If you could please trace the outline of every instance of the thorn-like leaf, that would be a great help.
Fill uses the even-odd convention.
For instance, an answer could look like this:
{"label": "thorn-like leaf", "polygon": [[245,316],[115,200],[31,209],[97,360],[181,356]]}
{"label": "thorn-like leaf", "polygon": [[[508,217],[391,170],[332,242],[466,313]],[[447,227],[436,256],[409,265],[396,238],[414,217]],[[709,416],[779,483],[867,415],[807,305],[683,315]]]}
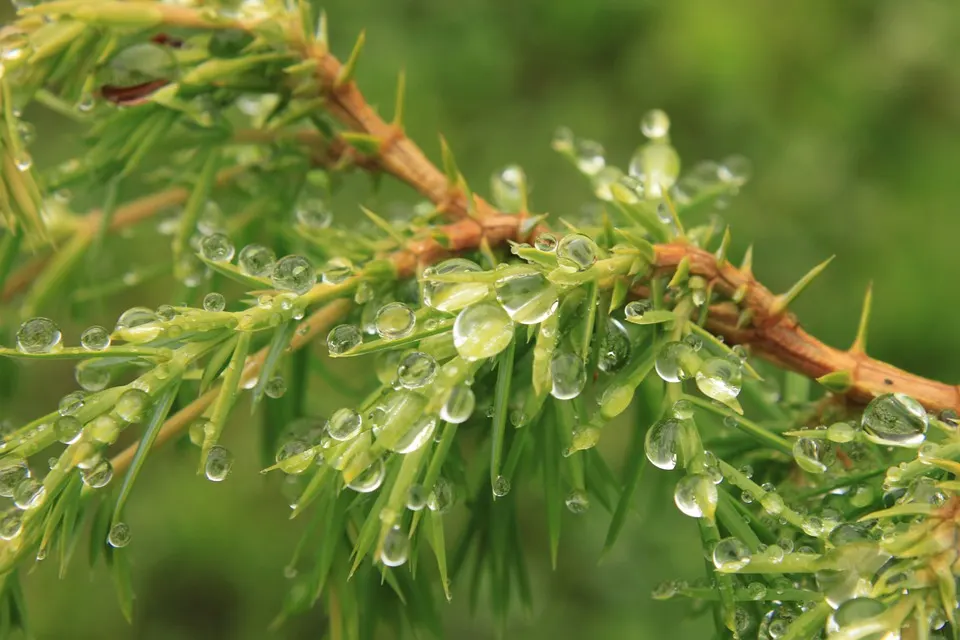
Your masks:
{"label": "thorn-like leaf", "polygon": [[444,136],[440,135],[442,161],[447,181],[448,187],[452,189],[459,186],[460,177],[460,173],[452,151]]}
{"label": "thorn-like leaf", "polygon": [[720,245],[717,250],[715,255],[717,264],[722,266],[723,264],[727,262],[727,256],[731,239],[731,232],[729,226],[726,227],[722,237]]}
{"label": "thorn-like leaf", "polygon": [[668,284],[668,288],[683,285],[688,280],[690,272],[690,256],[685,254],[678,264],[671,279]]}
{"label": "thorn-like leaf", "polygon": [[380,216],[360,204],[360,207],[363,212],[376,226],[382,230],[396,242],[398,246],[404,246],[406,240],[395,227],[386,220]]}
{"label": "thorn-like leaf", "polygon": [[867,336],[872,306],[872,282],[870,282],[867,287],[865,294],[857,332],[855,339],[849,350],[854,353],[865,353],[867,346]]}
{"label": "thorn-like leaf", "polygon": [[404,112],[406,85],[406,73],[403,68],[398,75],[394,114],[393,121],[393,125],[401,130],[404,128]]}
{"label": "thorn-like leaf", "polygon": [[752,269],[753,263],[753,244],[750,244],[747,248],[740,266],[740,270],[744,275],[751,276],[753,275]]}
{"label": "thorn-like leaf", "polygon": [[[365,43],[365,31],[361,31],[356,41],[348,59],[343,65],[338,73],[333,88],[338,89],[353,81],[357,65]],[[325,23],[325,18],[321,23]]]}
{"label": "thorn-like leaf", "polygon": [[512,340],[505,350],[499,355],[497,363],[497,376],[494,397],[494,410],[491,427],[491,451],[490,478],[491,486],[495,487],[500,476],[505,434],[508,423],[509,404],[511,393],[511,385],[516,345],[516,340]]}
{"label": "thorn-like leaf", "polygon": [[823,375],[815,380],[830,391],[836,393],[845,393],[852,388],[854,381],[852,372],[844,370],[842,371],[836,371]]}
{"label": "thorn-like leaf", "polygon": [[813,268],[802,277],[786,292],[777,296],[773,304],[770,312],[771,316],[776,316],[785,312],[790,304],[812,283],[814,279],[822,273],[833,260],[836,256],[832,256]]}

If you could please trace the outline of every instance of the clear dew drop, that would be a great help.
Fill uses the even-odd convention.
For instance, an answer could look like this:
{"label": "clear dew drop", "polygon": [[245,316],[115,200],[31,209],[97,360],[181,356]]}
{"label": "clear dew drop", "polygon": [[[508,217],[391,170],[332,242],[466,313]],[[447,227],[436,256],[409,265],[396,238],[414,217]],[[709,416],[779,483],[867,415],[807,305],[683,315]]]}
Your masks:
{"label": "clear dew drop", "polygon": [[431,440],[437,425],[437,417],[430,415],[424,415],[415,419],[406,431],[399,438],[392,442],[388,448],[397,453],[404,454],[411,453],[418,450]]}
{"label": "clear dew drop", "polygon": [[378,458],[346,484],[349,488],[360,493],[369,493],[375,491],[382,485],[385,475],[385,466],[383,460]]}
{"label": "clear dew drop", "polygon": [[456,318],[453,329],[454,345],[457,351],[465,360],[472,361],[495,356],[509,345],[514,336],[514,325],[508,314],[499,305],[489,302],[482,302],[463,309]]}
{"label": "clear dew drop", "polygon": [[430,354],[415,351],[403,357],[399,363],[397,370],[397,379],[400,385],[408,389],[417,389],[429,385],[436,377],[438,370],[437,362]]}
{"label": "clear dew drop", "polygon": [[534,242],[535,249],[545,252],[552,252],[556,250],[558,243],[556,236],[547,232],[539,233]]}
{"label": "clear dew drop", "polygon": [[331,285],[341,284],[354,274],[354,264],[349,260],[342,257],[333,257],[323,267],[321,273],[321,279],[323,283]]}
{"label": "clear dew drop", "polygon": [[281,376],[273,376],[265,382],[264,391],[265,395],[273,399],[281,398],[287,392],[287,385],[285,379]]}
{"label": "clear dew drop", "polygon": [[498,301],[513,321],[524,325],[539,324],[549,317],[557,310],[559,303],[559,290],[539,271],[532,270],[527,273],[511,275],[497,281],[495,285],[496,296]]}
{"label": "clear dew drop", "polygon": [[718,499],[718,491],[711,477],[704,474],[693,474],[684,477],[676,485],[674,495],[675,505],[686,515],[696,518],[704,517],[705,513],[713,513]]}
{"label": "clear dew drop", "polygon": [[570,234],[565,236],[559,241],[556,251],[559,264],[564,267],[576,271],[583,271],[594,265],[598,258],[599,249],[593,239],[581,234]]}
{"label": "clear dew drop", "polygon": [[655,363],[656,372],[665,382],[679,382],[687,379],[696,371],[698,360],[695,349],[686,342],[674,341],[663,345],[658,354]]}
{"label": "clear dew drop", "polygon": [[690,400],[680,399],[675,402],[672,408],[672,415],[679,420],[686,420],[694,418],[694,405]]}
{"label": "clear dew drop", "polygon": [[58,441],[64,444],[71,444],[77,441],[82,433],[82,424],[74,415],[61,416],[55,421],[54,426],[55,434]]}
{"label": "clear dew drop", "polygon": [[211,312],[220,312],[224,310],[226,303],[224,296],[221,294],[216,292],[213,292],[206,294],[202,302],[204,310]]}
{"label": "clear dew drop", "polygon": [[751,553],[746,544],[737,538],[733,537],[729,537],[721,540],[715,545],[712,556],[714,566],[721,572],[734,572],[748,565],[751,559]]}
{"label": "clear dew drop", "polygon": [[499,172],[493,174],[491,178],[491,192],[494,202],[501,211],[508,212],[520,212],[523,206],[524,194],[526,190],[526,176],[522,168],[517,165],[509,165]]}
{"label": "clear dew drop", "polygon": [[579,490],[575,490],[570,492],[565,499],[565,505],[570,512],[576,514],[582,514],[589,510],[590,502],[586,492]]}
{"label": "clear dew drop", "polygon": [[420,484],[413,484],[408,488],[406,504],[407,508],[412,511],[419,511],[426,507],[430,493]]}
{"label": "clear dew drop", "polygon": [[204,467],[204,471],[207,478],[211,481],[216,482],[220,482],[226,479],[232,469],[233,461],[233,455],[224,447],[220,445],[215,445],[209,450]]}
{"label": "clear dew drop", "polygon": [[306,228],[312,230],[320,230],[328,228],[331,224],[333,220],[333,214],[323,199],[312,197],[314,198],[301,198],[298,202],[295,209],[295,216],[297,221]]}
{"label": "clear dew drop", "polygon": [[19,536],[23,529],[23,512],[15,508],[6,510],[0,517],[0,539],[7,541],[12,540]]}
{"label": "clear dew drop", "polygon": [[629,359],[632,351],[631,342],[624,326],[616,319],[608,318],[605,332],[601,341],[599,349],[598,368],[605,373],[614,373],[620,370]]}
{"label": "clear dew drop", "polygon": [[645,436],[645,454],[652,465],[664,470],[671,470],[676,467],[681,425],[676,419],[666,419],[657,422],[649,428]]}
{"label": "clear dew drop", "polygon": [[826,472],[828,466],[825,461],[827,445],[822,441],[818,439],[808,438],[799,438],[793,443],[792,451],[794,459],[799,467],[808,472],[816,474],[821,474]]}
{"label": "clear dew drop", "polygon": [[605,151],[602,145],[595,141],[584,139],[576,139],[572,145],[577,168],[583,173],[590,176],[597,175],[605,166]]}
{"label": "clear dew drop", "polygon": [[119,434],[120,429],[120,425],[118,421],[110,415],[103,414],[93,419],[88,425],[87,428],[89,435],[92,439],[104,444],[111,444],[115,442]]}
{"label": "clear dew drop", "polygon": [[330,354],[335,356],[345,354],[357,347],[362,343],[362,334],[359,328],[353,325],[345,324],[333,328],[328,334],[327,339],[327,347]]}
{"label": "clear dew drop", "polygon": [[201,242],[201,252],[204,258],[213,262],[228,262],[233,259],[235,252],[235,248],[233,244],[227,236],[221,233],[214,233],[203,238]]}
{"label": "clear dew drop", "polygon": [[662,110],[658,109],[654,109],[647,112],[643,117],[640,124],[641,131],[644,136],[652,140],[660,140],[668,136],[670,127],[670,123],[669,116]]}
{"label": "clear dew drop", "polygon": [[102,351],[110,346],[111,342],[111,338],[109,333],[103,326],[92,326],[83,331],[80,338],[81,346],[85,349],[91,351]]}
{"label": "clear dew drop", "polygon": [[669,144],[663,141],[658,140],[649,142],[639,147],[631,159],[628,171],[630,175],[639,180],[643,185],[644,194],[649,198],[659,198],[676,183],[680,170],[680,158],[675,149]]}
{"label": "clear dew drop", "polygon": [[509,494],[511,487],[510,480],[504,476],[500,475],[492,481],[492,491],[494,496],[499,497],[504,497]]}
{"label": "clear dew drop", "polygon": [[424,278],[422,294],[424,304],[431,307],[444,312],[450,312],[457,311],[476,303],[487,297],[490,289],[488,284],[483,282],[441,282],[428,280],[431,275],[465,274],[484,271],[481,267],[475,263],[461,258],[454,258],[442,262],[424,271]]}
{"label": "clear dew drop", "polygon": [[92,489],[96,489],[104,487],[112,480],[114,473],[113,468],[109,460],[102,459],[88,469],[81,470],[81,479],[84,484]]}
{"label": "clear dew drop", "polygon": [[20,326],[16,336],[17,349],[23,353],[49,353],[55,350],[60,344],[62,336],[59,328],[52,320],[42,317],[36,317],[23,322]]}
{"label": "clear dew drop", "polygon": [[334,412],[329,419],[327,426],[327,431],[332,439],[339,441],[347,441],[352,439],[360,433],[362,426],[362,418],[358,412],[348,408],[341,408]]}
{"label": "clear dew drop", "polygon": [[858,428],[854,423],[848,422],[836,422],[827,427],[827,437],[831,442],[840,443],[847,443],[856,439]]}
{"label": "clear dew drop", "polygon": [[587,376],[586,368],[584,362],[577,354],[567,351],[558,351],[553,356],[550,367],[551,381],[551,396],[561,400],[567,400],[577,397],[585,387]]}
{"label": "clear dew drop", "polygon": [[647,300],[637,300],[629,303],[625,306],[624,311],[625,317],[628,319],[640,319],[647,311],[651,310],[653,306],[651,302]]}
{"label": "clear dew drop", "polygon": [[276,254],[268,247],[258,244],[248,244],[239,252],[238,263],[241,269],[245,274],[256,277],[266,277],[270,275],[276,263]]}
{"label": "clear dew drop", "polygon": [[772,516],[777,516],[782,512],[785,507],[784,499],[778,494],[774,492],[767,492],[760,499],[761,506],[766,513]]}
{"label": "clear dew drop", "polygon": [[700,366],[696,373],[696,384],[700,391],[709,398],[725,404],[731,402],[736,399],[740,392],[742,384],[741,366],[739,361],[733,363],[732,358],[707,358]]}
{"label": "clear dew drop", "polygon": [[[874,633],[870,633],[869,629],[874,626],[872,620],[886,611],[887,607],[880,601],[864,597],[860,597],[847,600],[838,606],[828,621],[827,628],[843,638],[862,638],[866,640],[882,640],[889,638],[899,637],[899,633],[894,635],[885,633],[886,629],[873,629]],[[862,627],[863,633],[859,632]]]}
{"label": "clear dew drop", "polygon": [[402,566],[407,560],[410,550],[410,544],[408,536],[398,527],[395,526],[388,531],[383,540],[380,556],[381,561],[385,566],[392,567]]}
{"label": "clear dew drop", "polygon": [[119,317],[116,324],[115,331],[122,334],[126,340],[138,343],[147,342],[157,337],[160,333],[161,327],[154,325],[160,320],[156,312],[146,307],[132,307],[123,312]]}
{"label": "clear dew drop", "polygon": [[16,507],[22,510],[28,510],[36,508],[42,505],[46,497],[46,489],[41,481],[33,478],[26,478],[18,484],[13,494],[13,500]]}
{"label": "clear dew drop", "polygon": [[280,290],[289,291],[302,295],[310,290],[316,283],[316,272],[312,264],[305,257],[297,255],[288,255],[277,261],[272,270],[270,275],[273,286]]}
{"label": "clear dew drop", "polygon": [[139,389],[130,388],[122,393],[115,406],[115,413],[123,420],[129,423],[139,422],[143,419],[146,408],[150,405],[151,399],[147,393]]}
{"label": "clear dew drop", "polygon": [[309,447],[307,443],[299,439],[294,439],[285,443],[276,454],[275,460],[281,470],[288,474],[294,475],[298,475],[304,472],[313,464],[315,456],[315,452]]}
{"label": "clear dew drop", "polygon": [[394,340],[410,336],[415,329],[416,319],[414,312],[406,304],[399,302],[391,302],[380,308],[377,312],[374,323],[377,334],[384,340]]}
{"label": "clear dew drop", "polygon": [[25,461],[13,458],[4,460],[0,464],[0,492],[0,496],[5,497],[13,497],[18,486],[24,481],[30,477],[30,471]]}
{"label": "clear dew drop", "polygon": [[75,366],[75,379],[83,391],[94,392],[100,391],[107,387],[111,380],[111,372],[106,368],[91,366],[86,366],[82,363]]}
{"label": "clear dew drop", "polygon": [[437,480],[428,496],[427,506],[431,511],[435,511],[439,513],[446,513],[453,507],[455,499],[455,494],[453,485],[445,478],[442,477]]}
{"label": "clear dew drop", "polygon": [[125,547],[130,543],[131,537],[131,531],[129,525],[123,522],[117,522],[110,528],[107,539],[108,544],[112,547],[117,548],[121,548]]}
{"label": "clear dew drop", "polygon": [[907,395],[899,393],[889,393],[876,397],[867,405],[862,414],[861,423],[864,434],[871,441],[884,446],[917,447],[923,443],[928,426],[928,417],[922,405]]}
{"label": "clear dew drop", "polygon": [[473,390],[467,384],[461,384],[451,388],[443,405],[440,410],[440,416],[444,421],[455,424],[459,424],[465,422],[472,414],[475,408],[476,400]]}
{"label": "clear dew drop", "polygon": [[82,391],[73,391],[64,396],[60,401],[58,407],[58,413],[62,416],[71,416],[76,414],[85,404],[85,393]]}

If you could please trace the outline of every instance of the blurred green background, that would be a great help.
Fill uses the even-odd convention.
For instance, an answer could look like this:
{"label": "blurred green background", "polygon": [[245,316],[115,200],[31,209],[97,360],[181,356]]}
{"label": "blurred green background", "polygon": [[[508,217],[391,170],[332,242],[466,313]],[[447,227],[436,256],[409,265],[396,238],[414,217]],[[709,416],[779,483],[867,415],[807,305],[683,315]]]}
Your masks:
{"label": "blurred green background", "polygon": [[[335,51],[345,56],[362,27],[369,36],[358,79],[371,101],[390,111],[398,69],[408,73],[408,132],[436,158],[440,131],[448,138],[471,185],[484,191],[491,171],[514,161],[524,166],[533,184],[533,207],[558,214],[574,211],[589,197],[587,185],[548,145],[559,124],[605,144],[610,162],[624,167],[640,138],[638,120],[650,107],[664,108],[672,117],[672,138],[687,164],[740,152],[754,161],[754,178],[723,215],[731,223],[736,253],[755,242],[755,273],[773,289],[784,289],[806,270],[833,253],[839,258],[795,307],[808,328],[831,344],[846,345],[853,337],[863,290],[870,279],[876,282],[870,349],[874,355],[922,374],[957,383],[960,335],[957,325],[960,221],[960,11],[954,3],[935,0],[763,2],[756,1],[504,0],[340,0],[327,3]],[[212,484],[193,475],[192,454],[174,448],[148,462],[129,510],[138,614],[133,628],[123,622],[104,571],[91,577],[79,562],[63,583],[51,563],[41,563],[26,581],[36,634],[41,638],[263,638],[288,585],[282,571],[301,525],[289,522],[276,485],[257,475],[255,431],[239,420],[226,437],[239,460],[228,483]],[[523,527],[535,578],[536,609],[510,626],[509,638],[708,638],[709,620],[685,617],[686,606],[651,601],[650,590],[664,578],[694,579],[703,572],[694,523],[677,515],[665,491],[659,491],[644,522],[634,517],[615,552],[597,567],[606,521],[599,509],[579,518],[566,514],[559,570],[550,572],[539,494],[532,495]],[[21,367],[18,401],[0,412],[21,421],[47,411],[73,385],[67,366]],[[455,585],[454,601],[445,612],[449,638],[485,638],[494,634],[487,617],[468,615],[464,585]],[[39,135],[36,156],[57,157],[76,144],[49,115],[34,111]],[[294,620],[275,635],[282,638],[320,638],[324,616],[318,611]],[[165,303],[162,291],[143,286],[97,320],[108,325],[124,305]],[[411,197],[408,190],[389,188],[381,198]],[[339,211],[342,222],[354,218],[354,209]]]}

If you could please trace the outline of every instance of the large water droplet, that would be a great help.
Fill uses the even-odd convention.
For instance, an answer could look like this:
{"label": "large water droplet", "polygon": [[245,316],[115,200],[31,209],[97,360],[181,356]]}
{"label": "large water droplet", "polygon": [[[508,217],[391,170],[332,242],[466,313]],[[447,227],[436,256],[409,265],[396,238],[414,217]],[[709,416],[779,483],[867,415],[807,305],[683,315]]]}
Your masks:
{"label": "large water droplet", "polygon": [[535,240],[534,243],[535,248],[544,252],[552,252],[556,250],[558,243],[556,236],[551,233],[545,232],[539,234]]}
{"label": "large water droplet", "polygon": [[551,375],[551,395],[560,400],[568,400],[574,398],[580,394],[586,384],[587,376],[585,365],[582,359],[575,353],[564,351],[557,351],[551,361],[550,371]]}
{"label": "large water droplet", "polygon": [[17,537],[23,531],[23,512],[16,508],[5,511],[0,518],[0,539],[8,541]]}
{"label": "large water droplet", "polygon": [[584,271],[596,263],[599,250],[595,242],[590,238],[581,234],[568,234],[561,239],[556,250],[558,261],[561,266],[577,271]]}
{"label": "large water droplet", "polygon": [[740,539],[733,537],[729,537],[719,541],[714,548],[712,556],[714,565],[720,572],[734,572],[746,566],[750,561],[751,557],[751,553],[748,547]]}
{"label": "large water droplet", "polygon": [[705,474],[693,474],[684,477],[677,483],[674,494],[674,501],[678,508],[685,514],[691,517],[699,518],[714,512],[718,499],[718,491],[711,477]]}
{"label": "large water droplet", "polygon": [[557,309],[559,302],[559,290],[538,271],[532,270],[528,272],[508,276],[497,281],[495,287],[497,299],[513,320],[521,324],[539,324],[552,315]]}
{"label": "large water droplet", "polygon": [[275,460],[281,470],[288,474],[295,475],[301,474],[311,466],[315,457],[315,452],[303,440],[295,439],[284,443],[276,455]]}
{"label": "large water droplet", "polygon": [[232,468],[233,462],[233,455],[224,447],[220,445],[215,445],[209,450],[204,467],[205,474],[208,479],[215,482],[221,482],[228,476]]}
{"label": "large water droplet", "polygon": [[492,357],[506,348],[514,337],[514,325],[507,313],[498,304],[483,302],[462,310],[456,318],[453,329],[454,345],[461,357],[469,361]]}
{"label": "large water droplet", "polygon": [[41,481],[33,478],[27,478],[21,482],[16,488],[13,494],[13,500],[16,507],[22,510],[27,510],[36,508],[43,504],[46,497],[46,489]]}
{"label": "large water droplet", "polygon": [[643,184],[645,197],[652,198],[659,198],[675,184],[680,170],[680,159],[675,149],[669,144],[658,141],[652,141],[638,148],[631,160],[628,172]]}
{"label": "large water droplet", "polygon": [[792,448],[793,456],[796,462],[802,469],[811,473],[820,474],[825,473],[827,469],[827,465],[824,460],[826,453],[827,445],[822,441],[818,439],[808,438],[798,438],[794,443]]}
{"label": "large water droplet", "polygon": [[58,407],[58,412],[61,416],[72,415],[76,414],[84,405],[85,401],[85,393],[82,391],[73,391],[64,396],[60,401]]}
{"label": "large water droplet", "polygon": [[405,433],[390,446],[391,450],[403,454],[411,453],[418,450],[426,444],[432,437],[437,425],[437,417],[429,415],[425,415],[416,419]]}
{"label": "large water droplet", "polygon": [[438,367],[436,360],[430,355],[426,353],[415,351],[402,358],[397,368],[397,379],[401,386],[410,389],[415,389],[423,387],[431,383],[437,375]]}
{"label": "large water droplet", "polygon": [[352,263],[349,259],[341,257],[334,257],[327,261],[322,270],[321,279],[325,284],[336,285],[346,281],[354,272],[354,267]]}
{"label": "large water droplet", "polygon": [[331,415],[327,427],[330,437],[338,441],[344,441],[351,440],[359,434],[362,426],[362,418],[358,412],[348,408],[340,408]]}
{"label": "large water droplet", "polygon": [[878,444],[890,446],[913,447],[919,446],[924,440],[928,424],[928,417],[922,405],[912,398],[902,393],[888,393],[873,399],[863,411],[861,422],[864,433],[868,439]]}
{"label": "large water droplet", "polygon": [[123,392],[115,406],[115,412],[121,419],[129,423],[139,422],[143,418],[145,409],[149,406],[151,400],[149,395],[140,389],[135,389],[131,388]]}
{"label": "large water droplet", "polygon": [[383,564],[389,567],[394,567],[401,566],[407,561],[410,549],[410,544],[408,536],[398,527],[395,526],[389,530],[384,538],[381,550],[380,558]]}
{"label": "large water droplet", "polygon": [[586,492],[579,490],[575,490],[568,494],[565,500],[565,505],[570,512],[576,514],[581,514],[589,510],[590,502]]}
{"label": "large water droplet", "polygon": [[645,452],[648,460],[656,467],[666,470],[673,470],[677,464],[677,454],[681,425],[676,419],[666,419],[657,422],[649,428],[645,436]]}
{"label": "large water droplet", "polygon": [[429,495],[426,489],[421,484],[413,484],[408,488],[406,507],[412,511],[420,511],[426,506]]}
{"label": "large water droplet", "polygon": [[82,347],[90,351],[101,351],[110,346],[111,340],[109,332],[103,326],[91,326],[81,334],[80,341]]}
{"label": "large water droplet", "polygon": [[348,488],[361,493],[369,493],[374,491],[382,485],[385,475],[385,466],[383,460],[379,458],[371,463],[367,468],[363,470],[347,483]]}
{"label": "large water droplet", "polygon": [[111,372],[106,368],[90,366],[85,366],[81,363],[75,367],[75,378],[80,387],[85,391],[90,392],[95,392],[103,390],[110,383],[111,377]]}
{"label": "large water droplet", "polygon": [[52,320],[42,317],[36,317],[26,321],[20,325],[16,338],[17,348],[22,353],[50,353],[60,345],[61,337],[61,332],[59,328]]}
{"label": "large water droplet", "polygon": [[327,347],[331,355],[342,355],[359,346],[362,342],[362,335],[359,328],[353,325],[344,324],[336,327],[329,332],[327,338]]}
{"label": "large water droplet", "polygon": [[162,328],[159,324],[159,317],[153,310],[146,307],[132,307],[123,312],[117,320],[115,331],[121,335],[126,341],[137,343],[149,342],[160,335]]}
{"label": "large water droplet", "polygon": [[446,421],[455,424],[459,424],[465,422],[472,414],[474,410],[476,401],[474,393],[470,387],[464,384],[455,386],[451,389],[440,411],[440,417]]}
{"label": "large water droplet", "polygon": [[82,423],[74,416],[68,415],[66,416],[60,416],[54,423],[55,434],[59,442],[66,444],[71,444],[77,441],[82,433]]}
{"label": "large water droplet", "polygon": [[491,177],[491,191],[494,202],[502,212],[519,212],[523,204],[523,195],[526,188],[526,177],[522,168],[517,165],[510,165]]}
{"label": "large water droplet", "polygon": [[734,362],[732,358],[707,358],[700,366],[696,373],[696,383],[701,392],[708,397],[722,403],[727,404],[736,399],[740,392],[742,383],[741,365],[738,361]]}
{"label": "large water droplet", "polygon": [[125,547],[130,543],[131,537],[131,531],[129,525],[123,522],[117,522],[110,528],[107,539],[108,544],[112,547],[117,548],[121,548]]}
{"label": "large water droplet", "polygon": [[259,244],[249,244],[242,249],[239,254],[238,263],[241,269],[245,274],[256,277],[265,277],[270,275],[276,263],[276,254],[269,248]]}
{"label": "large water droplet", "polygon": [[227,236],[221,233],[215,233],[205,237],[201,242],[201,252],[204,258],[213,262],[228,262],[232,260],[235,252],[235,248],[233,244]]}
{"label": "large water droplet", "polygon": [[[873,619],[883,614],[888,608],[882,602],[869,598],[862,597],[848,600],[840,605],[828,621],[828,628],[839,636],[846,638],[858,638],[864,640],[883,640],[900,636],[895,629],[888,629],[885,625],[881,624],[874,627]],[[871,628],[876,633],[870,633]]]}
{"label": "large water droplet", "polygon": [[415,314],[406,304],[399,302],[392,302],[381,307],[376,314],[375,327],[379,336],[386,340],[393,340],[407,337],[413,333],[416,322]]}
{"label": "large water droplet", "polygon": [[109,460],[101,459],[87,469],[82,470],[81,474],[81,478],[84,484],[94,489],[101,488],[107,485],[112,479],[114,474],[114,470]]}
{"label": "large water droplet", "polygon": [[657,109],[653,109],[646,113],[640,123],[641,131],[643,135],[652,140],[659,140],[664,138],[669,134],[670,122],[668,115],[663,110]]}
{"label": "large water droplet", "polygon": [[673,383],[688,379],[698,368],[698,357],[693,347],[685,342],[673,341],[663,345],[656,358],[655,367],[658,374],[664,381]]}
{"label": "large water droplet", "polygon": [[224,296],[217,292],[213,292],[206,294],[202,302],[204,310],[211,312],[220,312],[224,310],[226,303]]}
{"label": "large water droplet", "polygon": [[599,349],[598,368],[605,373],[613,373],[619,370],[629,359],[632,349],[630,340],[625,328],[617,319],[607,318],[606,331],[601,341]]}
{"label": "large water droplet", "polygon": [[13,458],[9,458],[0,462],[0,496],[7,497],[12,497],[18,486],[25,480],[30,477],[30,471],[25,461]]}
{"label": "large water droplet", "polygon": [[509,494],[511,487],[510,480],[504,476],[499,475],[492,481],[492,492],[495,497],[504,497]]}
{"label": "large water droplet", "polygon": [[316,284],[316,272],[313,266],[305,257],[297,255],[288,255],[277,261],[271,273],[271,282],[278,290],[292,291],[300,295],[305,294]]}
{"label": "large water droplet", "polygon": [[464,274],[483,271],[481,267],[475,263],[461,258],[453,258],[440,263],[424,272],[423,295],[424,304],[444,312],[451,312],[459,310],[482,300],[489,294],[489,285],[482,282],[461,282],[453,283],[432,281],[426,278],[432,275]]}

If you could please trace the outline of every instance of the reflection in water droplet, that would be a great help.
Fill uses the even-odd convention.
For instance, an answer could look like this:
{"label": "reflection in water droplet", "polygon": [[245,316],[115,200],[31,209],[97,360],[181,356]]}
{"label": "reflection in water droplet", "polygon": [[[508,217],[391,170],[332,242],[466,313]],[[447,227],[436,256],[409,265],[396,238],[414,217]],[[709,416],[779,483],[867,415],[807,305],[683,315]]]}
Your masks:
{"label": "reflection in water droplet", "polygon": [[453,258],[440,263],[424,271],[423,293],[423,301],[426,305],[441,311],[448,312],[456,311],[478,302],[486,297],[489,292],[489,284],[482,282],[440,282],[429,280],[429,276],[434,275],[466,274],[483,271],[481,267],[475,263],[461,258]]}
{"label": "reflection in water droplet", "polygon": [[454,345],[461,357],[469,361],[492,357],[507,347],[514,336],[514,325],[507,313],[498,304],[483,302],[463,309],[456,318],[453,329]]}
{"label": "reflection in water droplet", "polygon": [[101,351],[110,346],[111,340],[109,332],[103,326],[91,326],[81,334],[80,341],[82,347],[90,351]]}
{"label": "reflection in water droplet", "polygon": [[23,353],[50,353],[60,345],[61,337],[60,329],[52,320],[42,317],[34,317],[21,324],[16,337],[17,349]]}
{"label": "reflection in water droplet", "polygon": [[868,439],[878,444],[890,446],[913,447],[919,446],[924,440],[928,425],[928,417],[922,405],[907,395],[899,393],[888,393],[873,399],[863,411],[861,422],[864,433]]}
{"label": "reflection in water droplet", "polygon": [[674,469],[677,464],[677,454],[681,425],[677,420],[665,419],[658,422],[648,429],[645,438],[645,452],[648,460],[655,466],[661,469],[668,470]]}

